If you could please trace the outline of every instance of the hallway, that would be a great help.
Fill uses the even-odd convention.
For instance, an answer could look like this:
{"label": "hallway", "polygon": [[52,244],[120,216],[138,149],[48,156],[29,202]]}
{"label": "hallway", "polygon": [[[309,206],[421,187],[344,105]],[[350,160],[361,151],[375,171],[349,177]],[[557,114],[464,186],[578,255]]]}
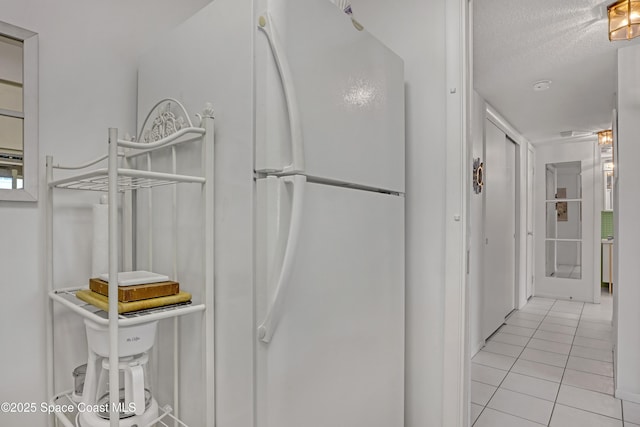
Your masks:
{"label": "hallway", "polygon": [[603,292],[600,305],[586,303],[532,297],[524,308],[512,313],[500,329],[472,359],[471,414],[473,427],[525,427],[529,426],[580,427],[624,427],[640,426],[640,404],[614,399],[612,337],[611,321],[613,297]]}

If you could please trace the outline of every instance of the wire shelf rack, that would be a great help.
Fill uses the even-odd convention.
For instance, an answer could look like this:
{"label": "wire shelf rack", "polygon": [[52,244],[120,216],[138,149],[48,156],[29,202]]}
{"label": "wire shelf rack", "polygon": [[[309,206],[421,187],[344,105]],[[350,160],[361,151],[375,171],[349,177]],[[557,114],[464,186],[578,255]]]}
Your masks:
{"label": "wire shelf rack", "polygon": [[[50,401],[47,410],[51,410],[55,415],[57,420],[65,427],[75,427],[79,426],[78,418],[80,413],[80,404],[73,399],[73,390],[68,390],[54,396]],[[169,405],[164,405],[159,408],[159,416],[151,422],[150,426],[156,426],[169,427],[168,421],[173,426],[177,425],[183,427],[190,427],[173,415],[173,408]],[[148,426],[139,426],[146,427]]]}
{"label": "wire shelf rack", "polygon": [[[189,302],[167,306],[148,309],[127,313],[121,313],[118,317],[118,322],[120,326],[129,326],[188,314],[196,312],[201,312],[205,310],[205,304],[193,304]],[[83,301],[76,297],[76,292],[87,288],[78,287],[72,288],[57,289],[49,292],[50,298],[85,318],[89,319],[100,325],[109,325],[108,313],[90,304]]]}
{"label": "wire shelf rack", "polygon": [[[119,192],[124,192],[137,189],[168,185],[179,183],[205,183],[205,177],[183,175],[128,169],[118,169],[118,176],[117,183]],[[109,183],[108,170],[105,168],[94,170],[90,172],[52,181],[49,184],[50,187],[68,189],[98,191],[107,192]]]}

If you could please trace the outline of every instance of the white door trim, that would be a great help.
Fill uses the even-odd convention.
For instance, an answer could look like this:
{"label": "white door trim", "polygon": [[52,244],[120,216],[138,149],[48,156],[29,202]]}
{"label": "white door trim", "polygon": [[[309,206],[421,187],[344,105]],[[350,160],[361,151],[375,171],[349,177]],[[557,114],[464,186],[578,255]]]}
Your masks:
{"label": "white door trim", "polygon": [[442,420],[442,426],[463,427],[469,425],[470,364],[469,349],[468,301],[466,271],[467,263],[467,243],[469,179],[466,142],[469,137],[468,133],[470,77],[469,64],[469,4],[467,0],[446,0],[445,22],[446,28],[446,83],[447,87],[446,108],[446,148],[445,255],[444,312]]}
{"label": "white door trim", "polygon": [[594,235],[593,256],[593,283],[594,287],[593,296],[593,304],[599,304],[601,299],[602,266],[600,261],[602,245],[597,243],[601,241],[601,213],[604,209],[604,188],[602,162],[599,144],[594,144],[593,149],[594,152],[593,157],[595,164],[593,174],[593,226],[592,231]]}
{"label": "white door trim", "polygon": [[[535,166],[535,151],[532,145],[528,143],[527,152],[527,157],[526,161],[527,165],[526,192],[526,217],[525,228],[526,234],[526,272],[525,297],[528,298],[534,295],[534,285],[535,247],[535,225],[534,216],[535,202],[534,198]],[[531,174],[529,174],[529,168],[531,165]]]}

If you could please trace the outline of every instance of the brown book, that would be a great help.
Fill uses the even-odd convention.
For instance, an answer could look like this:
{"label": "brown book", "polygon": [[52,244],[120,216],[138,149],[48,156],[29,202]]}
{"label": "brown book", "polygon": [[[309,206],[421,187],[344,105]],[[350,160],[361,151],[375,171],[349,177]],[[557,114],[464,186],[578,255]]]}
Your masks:
{"label": "brown book", "polygon": [[[190,293],[182,291],[175,295],[174,295],[129,302],[118,302],[118,313],[125,313],[176,304],[190,302],[192,297]],[[82,289],[76,292],[76,297],[81,300],[93,305],[104,311],[108,311],[108,297],[105,296],[92,291],[88,289]]]}
{"label": "brown book", "polygon": [[[175,295],[179,293],[179,283],[172,281],[162,282],[118,287],[118,302],[127,302],[138,301],[151,298],[161,297]],[[89,289],[104,296],[108,296],[108,283],[98,278],[91,278],[89,281]]]}

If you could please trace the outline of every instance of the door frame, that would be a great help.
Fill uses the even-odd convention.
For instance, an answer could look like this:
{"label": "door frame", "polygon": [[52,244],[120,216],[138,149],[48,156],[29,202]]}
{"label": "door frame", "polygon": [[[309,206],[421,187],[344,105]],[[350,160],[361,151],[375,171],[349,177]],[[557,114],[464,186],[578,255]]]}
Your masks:
{"label": "door frame", "polygon": [[[527,181],[522,179],[522,163],[524,163],[522,154],[523,150],[520,144],[516,143],[508,134],[505,139],[515,144],[514,151],[514,213],[514,269],[513,273],[514,277],[514,288],[512,306],[512,310],[516,310],[520,308],[519,302],[522,294],[526,301],[526,275],[525,273],[524,286],[520,287],[522,263],[524,266],[524,272],[526,272],[526,259],[523,260],[523,256],[526,252],[526,233],[522,233],[522,225],[526,223],[526,214],[523,219],[521,214],[526,207],[526,198],[525,199],[525,206],[523,210],[521,194],[523,193],[522,183]],[[526,187],[524,191],[526,197]],[[525,245],[521,245],[521,240]]]}
{"label": "door frame", "polygon": [[466,274],[469,263],[468,245],[470,172],[467,164],[468,142],[470,138],[470,94],[473,89],[471,78],[471,6],[469,0],[445,0],[445,27],[446,93],[445,98],[446,122],[445,211],[444,232],[445,236],[444,253],[444,296],[442,390],[442,425],[453,427],[464,427],[470,424],[470,386],[469,297]]}
{"label": "door frame", "polygon": [[[470,425],[470,364],[469,295],[467,284],[467,274],[469,266],[469,229],[470,225],[469,204],[471,183],[468,159],[470,135],[472,76],[472,2],[468,0],[445,0],[445,24],[446,30],[445,45],[447,68],[446,80],[447,94],[445,99],[446,117],[445,242],[444,320],[442,410],[442,426],[463,427]],[[516,144],[520,145],[520,174],[527,170],[522,165],[522,154],[530,152],[521,148],[532,146],[487,103],[487,112]],[[525,193],[521,192],[517,200],[520,207]],[[526,209],[520,209],[520,216],[525,215]],[[527,240],[520,238],[518,243],[522,244]],[[520,267],[519,271],[523,274],[527,270]],[[522,307],[519,300],[515,307]],[[527,181],[521,178],[520,183]]]}
{"label": "door frame", "polygon": [[[606,185],[604,178],[603,160],[601,156],[600,145],[594,144],[594,153],[593,157],[595,161],[595,167],[593,177],[594,192],[593,193],[594,200],[593,213],[593,233],[594,237],[593,258],[593,278],[594,286],[593,303],[598,304],[601,302],[602,266],[597,260],[605,254],[601,255],[602,245],[597,243],[601,238],[601,211],[605,211],[605,197]],[[612,175],[612,193],[615,186],[614,178]],[[610,264],[609,269],[614,268]]]}
{"label": "door frame", "polygon": [[[470,225],[469,204],[471,183],[468,159],[470,136],[471,105],[473,85],[472,65],[473,41],[473,17],[472,10],[473,0],[445,0],[445,51],[447,68],[446,79],[446,156],[445,245],[444,321],[442,411],[442,425],[454,427],[465,427],[470,425],[470,357],[469,298],[467,275],[469,265],[469,247]],[[531,144],[506,122],[499,120],[506,129],[506,134],[523,147],[531,148]],[[487,105],[487,110],[497,118],[497,112]],[[520,216],[526,214],[526,209],[520,209]],[[530,153],[522,148],[520,157],[522,162],[522,153]],[[526,171],[521,162],[520,172]],[[521,245],[527,239],[520,239]],[[526,190],[521,195],[521,200]]]}
{"label": "door frame", "polygon": [[600,195],[599,189],[595,175],[600,176],[596,170],[595,147],[596,143],[593,137],[564,142],[560,144],[545,144],[537,146],[536,159],[536,169],[540,171],[544,169],[545,174],[539,173],[535,179],[536,183],[534,187],[536,207],[534,213],[536,223],[546,225],[546,211],[542,209],[542,205],[546,204],[546,169],[548,164],[571,162],[579,161],[581,165],[581,197],[582,217],[581,222],[582,232],[580,253],[581,257],[582,274],[580,279],[568,279],[553,277],[547,277],[546,264],[547,256],[545,248],[546,231],[535,237],[536,258],[542,261],[534,265],[537,284],[536,288],[537,296],[560,299],[569,299],[594,303],[599,296],[600,283],[594,275],[599,265],[600,234],[595,229],[596,219],[599,215],[598,208],[595,203],[595,197]]}
{"label": "door frame", "polygon": [[526,221],[525,228],[527,233],[525,237],[526,241],[526,271],[525,296],[527,300],[534,295],[535,289],[534,273],[535,257],[535,231],[534,208],[535,204],[534,195],[535,169],[535,152],[530,143],[527,150],[526,191]]}

